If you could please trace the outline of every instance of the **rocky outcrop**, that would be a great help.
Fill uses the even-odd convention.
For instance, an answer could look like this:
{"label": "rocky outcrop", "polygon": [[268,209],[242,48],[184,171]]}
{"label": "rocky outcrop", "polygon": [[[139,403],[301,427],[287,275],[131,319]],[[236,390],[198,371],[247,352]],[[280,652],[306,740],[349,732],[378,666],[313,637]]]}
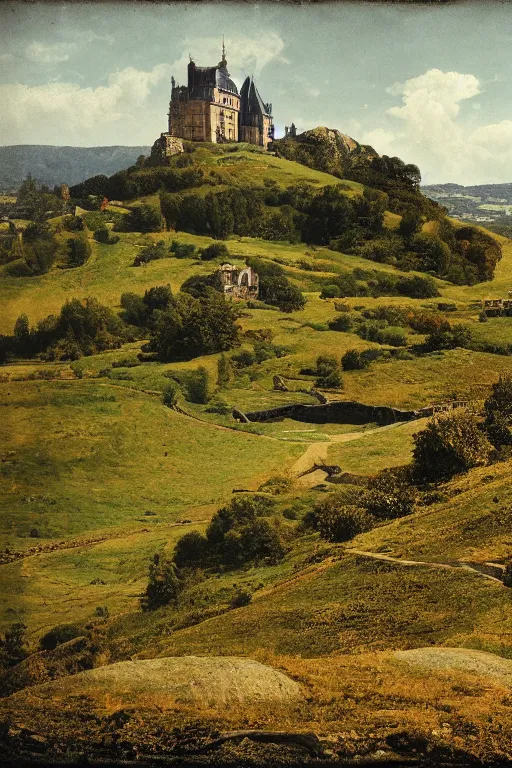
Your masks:
{"label": "rocky outcrop", "polygon": [[[28,689],[29,693],[48,700],[72,698],[77,695],[92,695],[96,702],[107,701],[111,695],[116,694],[132,702],[141,697],[148,699],[155,697],[171,706],[178,705],[188,705],[218,709],[232,706],[261,704],[280,705],[298,702],[302,697],[300,685],[278,670],[248,658],[226,657],[199,657],[187,656],[120,662],[82,672]],[[14,694],[12,698],[25,697],[25,691]]]}
{"label": "rocky outcrop", "polygon": [[[287,418],[308,423],[330,423],[357,424],[376,423],[382,426],[398,422],[404,422],[426,417],[432,414],[432,408],[426,408],[419,410],[402,410],[387,406],[377,406],[367,405],[354,401],[333,401],[323,404],[307,405],[298,403],[242,414],[250,422],[263,422]],[[237,409],[233,414],[239,417],[240,413]]]}

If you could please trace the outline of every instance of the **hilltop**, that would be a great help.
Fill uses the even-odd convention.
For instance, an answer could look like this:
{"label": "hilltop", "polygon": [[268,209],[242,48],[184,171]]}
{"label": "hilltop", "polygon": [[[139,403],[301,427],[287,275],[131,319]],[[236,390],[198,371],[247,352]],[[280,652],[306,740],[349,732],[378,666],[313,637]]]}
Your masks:
{"label": "hilltop", "polygon": [[[512,243],[454,220],[420,192],[418,168],[381,156],[339,132],[322,127],[275,143],[275,155],[248,144],[196,144],[159,166],[147,158],[109,175],[100,173],[71,187],[72,205],[26,183],[19,194],[34,219],[2,225],[0,280],[0,376],[2,639],[1,716],[8,723],[0,745],[6,759],[121,761],[254,766],[419,761],[459,765],[510,760],[510,594],[504,583],[510,558],[510,420],[507,377],[512,374],[511,315],[482,309],[483,298],[506,297],[512,282]],[[259,276],[259,295],[234,302],[224,298],[217,271],[227,261],[238,271],[250,266]],[[454,423],[455,459],[439,437],[443,460],[416,461],[417,435]],[[427,474],[434,468],[449,467],[446,475]]]}

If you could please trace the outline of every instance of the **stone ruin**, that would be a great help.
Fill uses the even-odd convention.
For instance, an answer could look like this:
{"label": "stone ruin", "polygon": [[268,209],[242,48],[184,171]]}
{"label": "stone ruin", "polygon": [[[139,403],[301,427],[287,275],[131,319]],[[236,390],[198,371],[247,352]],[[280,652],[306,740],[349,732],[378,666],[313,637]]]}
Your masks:
{"label": "stone ruin", "polygon": [[240,268],[227,263],[221,265],[219,271],[222,286],[225,295],[241,299],[257,299],[259,290],[259,279],[257,273],[250,267]]}
{"label": "stone ruin", "polygon": [[183,141],[179,138],[168,133],[162,133],[159,138],[155,141],[151,150],[150,160],[157,164],[164,164],[167,158],[184,152]]}

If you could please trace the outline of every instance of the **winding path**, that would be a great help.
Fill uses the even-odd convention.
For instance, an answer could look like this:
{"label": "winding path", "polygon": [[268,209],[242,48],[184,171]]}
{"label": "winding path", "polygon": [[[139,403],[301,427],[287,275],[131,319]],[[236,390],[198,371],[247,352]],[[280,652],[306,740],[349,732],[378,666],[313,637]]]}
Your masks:
{"label": "winding path", "polygon": [[504,587],[503,580],[485,571],[492,571],[499,573],[504,571],[504,566],[496,563],[475,563],[462,561],[440,562],[408,560],[380,553],[372,552],[351,547],[345,549],[346,553],[381,561],[396,564],[405,567],[427,567],[445,570],[463,570],[473,572],[485,579],[489,580]]}

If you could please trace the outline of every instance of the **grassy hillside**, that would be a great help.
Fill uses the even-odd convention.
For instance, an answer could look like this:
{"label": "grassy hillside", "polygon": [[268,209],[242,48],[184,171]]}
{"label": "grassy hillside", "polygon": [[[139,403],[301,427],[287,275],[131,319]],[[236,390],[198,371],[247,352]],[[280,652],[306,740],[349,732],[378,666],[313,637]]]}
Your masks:
{"label": "grassy hillside", "polygon": [[[404,755],[434,755],[444,762],[509,758],[509,684],[468,668],[431,671],[408,667],[393,654],[400,649],[481,649],[503,660],[512,659],[510,594],[499,578],[485,578],[476,567],[490,561],[502,566],[510,556],[510,455],[488,452],[489,462],[444,482],[395,488],[387,475],[385,494],[411,493],[405,516],[369,516],[347,534],[332,536],[321,527],[322,511],[337,503],[349,517],[368,509],[365,484],[383,470],[411,464],[415,435],[427,426],[426,418],[379,427],[375,411],[366,423],[303,423],[290,418],[247,424],[234,419],[233,408],[245,413],[295,403],[316,404],[323,398],[413,409],[461,398],[482,401],[500,374],[512,374],[511,317],[481,318],[481,298],[505,294],[512,277],[512,242],[502,239],[503,255],[492,281],[463,287],[435,278],[431,299],[371,293],[382,277],[410,278],[420,273],[319,246],[233,235],[225,241],[231,262],[242,265],[247,257],[259,257],[261,270],[275,264],[306,299],[303,309],[287,312],[260,304],[239,303],[240,346],[226,350],[231,366],[226,381],[217,383],[220,352],[184,359],[148,359],[146,343],[153,320],[121,337],[126,343],[73,360],[8,357],[0,367],[0,512],[1,632],[23,621],[30,656],[5,671],[5,690],[25,689],[2,705],[14,712],[9,738],[26,740],[26,722],[44,742],[43,752],[57,749],[83,756],[96,749],[102,760],[161,754],[241,728],[315,732],[326,742],[333,762],[359,755],[393,761]],[[305,700],[291,708],[189,709],[157,694],[130,698],[125,683],[104,697],[86,686],[78,698],[69,697],[60,677],[122,660],[186,655],[245,655],[284,670],[304,687]],[[169,284],[175,295],[188,277],[210,275],[223,259],[162,258],[134,268],[133,260],[147,244],[176,239],[203,249],[214,241],[209,236],[167,232],[120,232],[116,245],[102,245],[89,237],[93,253],[83,266],[66,269],[62,255],[45,275],[13,278],[8,263],[0,268],[0,333],[11,334],[17,317],[26,311],[32,326],[73,298],[93,297],[118,313],[121,294]],[[284,187],[303,181],[317,187],[344,184],[343,200],[362,199],[363,186],[244,146],[235,151],[198,147],[195,162],[216,175],[220,190],[251,184]],[[148,569],[155,553],[173,558],[176,542],[186,533],[196,533],[188,560],[178,568],[179,591],[162,606],[144,612],[138,600],[148,584]],[[281,765],[303,763],[302,752],[244,743],[197,758],[199,764]],[[316,357],[334,356],[336,366],[349,349],[373,356],[368,366],[342,371],[341,387],[324,384]],[[470,327],[473,341],[437,350],[426,346],[430,321]],[[321,299],[321,289],[353,271],[369,295]],[[37,654],[40,637],[60,624],[73,624],[81,638]],[[193,396],[186,379],[202,365],[209,375],[209,399]],[[329,477],[325,469],[298,476],[320,462],[364,478]],[[162,395],[172,379],[181,381],[175,409],[164,406]],[[384,237],[399,227],[401,215],[386,211]],[[56,678],[44,696],[31,685]],[[78,709],[94,711],[94,717],[81,724]],[[127,205],[157,204],[155,194]],[[193,191],[205,198],[213,185],[206,183]],[[439,223],[428,220],[422,231],[436,233]],[[499,342],[501,354],[481,350]],[[56,233],[61,242],[73,233]]]}

